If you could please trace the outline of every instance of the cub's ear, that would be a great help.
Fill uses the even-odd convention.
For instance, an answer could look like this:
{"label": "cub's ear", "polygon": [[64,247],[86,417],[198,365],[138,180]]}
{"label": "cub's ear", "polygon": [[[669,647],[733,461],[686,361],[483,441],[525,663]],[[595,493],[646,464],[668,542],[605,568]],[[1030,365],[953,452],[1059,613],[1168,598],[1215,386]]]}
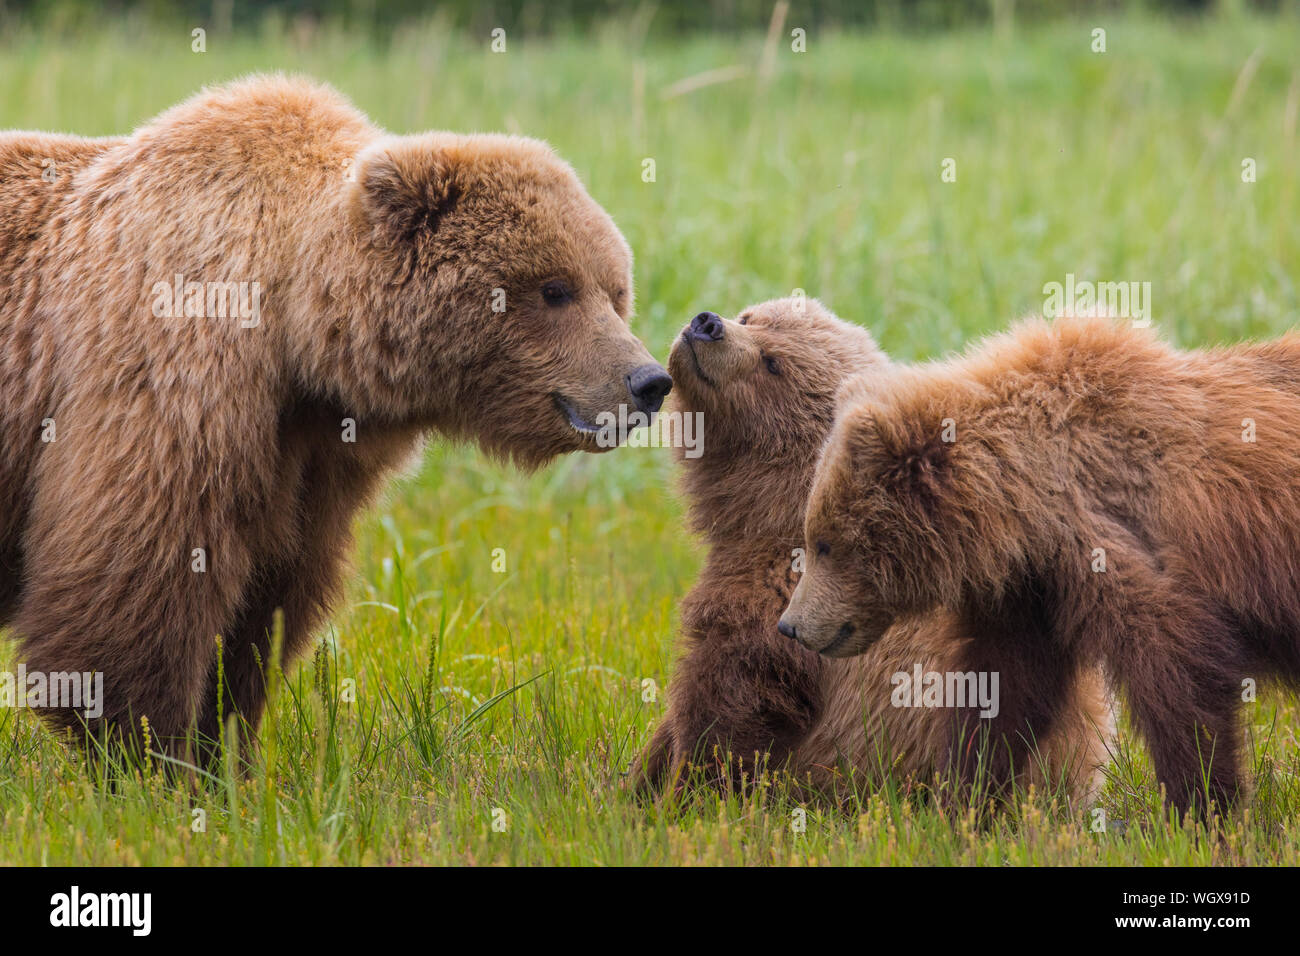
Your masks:
{"label": "cub's ear", "polygon": [[907,420],[886,404],[861,400],[842,413],[849,440],[849,452],[856,470],[908,497],[932,501],[948,482],[951,465],[952,444],[944,440],[944,433],[938,430],[932,434],[914,428],[915,423]]}
{"label": "cub's ear", "polygon": [[465,172],[445,134],[427,134],[421,136],[387,137],[373,144],[360,153],[354,162],[355,200],[359,212],[381,237],[392,243],[408,242],[420,235],[436,233],[441,220],[454,209],[465,189]]}

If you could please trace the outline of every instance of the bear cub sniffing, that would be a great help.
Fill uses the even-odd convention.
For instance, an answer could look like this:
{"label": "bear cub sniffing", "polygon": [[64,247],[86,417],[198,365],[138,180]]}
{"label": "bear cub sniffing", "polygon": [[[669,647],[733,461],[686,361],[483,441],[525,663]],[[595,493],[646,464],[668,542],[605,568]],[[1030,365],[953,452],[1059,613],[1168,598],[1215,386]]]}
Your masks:
{"label": "bear cub sniffing", "polygon": [[[710,545],[706,566],[680,610],[685,648],[668,685],[667,712],[641,757],[636,783],[642,791],[661,787],[692,759],[709,769],[716,782],[753,772],[754,753],[766,754],[769,768],[787,767],[822,788],[846,765],[866,776],[875,773],[884,755],[895,773],[925,782],[949,763],[950,728],[960,715],[950,710],[894,706],[896,675],[953,672],[962,662],[965,637],[952,614],[936,613],[896,627],[869,654],[843,661],[825,659],[777,634],[775,625],[797,579],[797,549],[802,548],[804,508],[817,456],[831,428],[840,388],[857,373],[855,387],[886,387],[894,368],[865,329],[838,319],[815,300],[783,299],[747,308],[734,320],[702,312],[680,333],[668,364],[676,385],[669,400],[675,411],[703,413],[706,438],[702,457],[680,456],[691,525]],[[1106,689],[1096,670],[1084,670],[1065,692],[1065,719],[1036,739],[1041,759],[1017,767],[1019,783],[1063,784],[1071,795],[1085,800],[1097,786],[1113,724]],[[1036,686],[1001,682],[1000,697],[1037,694]],[[730,768],[713,761],[730,752],[735,762]]]}
{"label": "bear cub sniffing", "polygon": [[[953,608],[977,639],[968,647],[971,666],[1011,669],[1041,687],[1051,710],[1034,716],[1048,728],[1062,712],[1060,686],[1081,666],[1102,664],[1126,696],[1134,725],[1150,750],[1158,779],[1179,810],[1229,804],[1240,790],[1238,710],[1244,679],[1300,680],[1300,336],[1204,351],[1178,351],[1144,330],[1107,318],[1026,322],[954,359],[900,372],[886,391],[861,397],[841,414],[817,470],[806,514],[807,568],[779,625],[803,646],[837,658],[866,652],[898,623],[940,608]],[[1023,708],[1004,704],[997,723],[1022,719]]]}

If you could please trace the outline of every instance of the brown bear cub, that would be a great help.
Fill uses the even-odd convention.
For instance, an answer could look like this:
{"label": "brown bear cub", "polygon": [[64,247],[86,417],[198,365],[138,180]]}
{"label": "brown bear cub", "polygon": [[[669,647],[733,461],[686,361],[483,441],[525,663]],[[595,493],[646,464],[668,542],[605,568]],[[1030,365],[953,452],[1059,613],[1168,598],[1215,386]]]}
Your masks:
{"label": "brown bear cub", "polygon": [[[273,612],[284,609],[286,655],[299,653],[337,593],[353,520],[392,468],[411,458],[426,432],[469,441],[530,468],[564,452],[605,450],[597,420],[624,405],[657,411],[671,381],[629,329],[632,298],[631,256],[624,237],[566,164],[541,142],[507,135],[386,135],[330,88],[284,77],[261,77],[203,92],[122,138],[97,140],[22,132],[0,133],[0,484],[0,626],[11,626],[27,656],[27,671],[97,673],[104,679],[102,725],[150,725],[152,738],[173,749],[192,724],[215,738],[219,711],[258,722]],[[224,700],[217,700],[217,636],[223,640]],[[79,709],[52,711],[59,723],[79,723]]]}
{"label": "brown bear cub", "polygon": [[806,517],[807,567],[779,627],[802,645],[834,658],[869,652],[897,623],[944,608],[956,610],[968,635],[965,667],[1007,671],[1043,689],[1032,705],[1008,695],[996,722],[1002,728],[1031,718],[1047,729],[1063,713],[1064,687],[1079,667],[1101,664],[1126,696],[1135,727],[1149,747],[1159,782],[1179,810],[1229,804],[1240,790],[1237,711],[1246,679],[1300,680],[1300,336],[1206,351],[1178,352],[1149,332],[1108,318],[1026,322],[955,359],[895,373],[887,389],[862,395],[839,417],[815,477]]}
{"label": "brown bear cub", "polygon": [[[691,525],[710,545],[703,575],[681,606],[685,648],[668,685],[667,714],[640,758],[635,784],[646,792],[678,779],[685,762],[699,763],[719,783],[753,772],[756,753],[772,768],[786,767],[820,788],[829,786],[841,767],[869,777],[884,765],[898,775],[926,781],[947,765],[953,710],[897,705],[898,675],[952,673],[964,659],[965,636],[955,616],[941,612],[898,625],[868,654],[845,661],[828,660],[776,634],[776,623],[797,580],[805,504],[820,449],[829,435],[841,386],[857,373],[869,384],[888,381],[893,367],[866,330],[837,318],[815,300],[783,299],[748,308],[734,321],[703,312],[684,329],[674,345],[669,365],[676,386],[670,401],[675,412],[703,414],[703,454],[680,456]],[[1057,704],[1067,717],[1036,739],[1038,755],[1017,767],[1019,783],[1058,784],[1076,799],[1087,799],[1098,784],[1113,724],[1107,691],[1097,671],[1081,671]],[[1039,687],[1003,681],[999,696],[1037,696]],[[730,767],[718,761],[732,754]]]}

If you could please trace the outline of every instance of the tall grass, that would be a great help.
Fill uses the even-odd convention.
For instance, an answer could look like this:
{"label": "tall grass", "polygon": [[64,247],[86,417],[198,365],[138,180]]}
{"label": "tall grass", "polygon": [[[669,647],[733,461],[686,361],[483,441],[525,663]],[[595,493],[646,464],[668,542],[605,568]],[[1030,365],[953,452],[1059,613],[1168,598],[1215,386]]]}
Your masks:
{"label": "tall grass", "polygon": [[[723,312],[800,287],[871,330],[901,360],[939,355],[1042,305],[1044,283],[1076,276],[1153,282],[1154,324],[1184,346],[1274,334],[1297,323],[1300,240],[1296,130],[1300,93],[1300,26],[1293,20],[1224,19],[1176,25],[1107,16],[1109,21],[935,36],[811,34],[804,55],[780,42],[764,73],[764,37],[647,42],[634,18],[588,36],[537,41],[511,31],[506,54],[490,54],[487,38],[444,30],[435,22],[403,31],[382,49],[342,32],[297,30],[254,36],[209,35],[207,54],[191,54],[189,32],[115,27],[53,42],[21,29],[0,41],[0,126],[119,134],[207,84],[261,69],[302,71],[333,83],[388,129],[510,130],[550,139],[619,222],[637,253],[638,332],[661,357],[682,322],[705,307]],[[492,466],[471,450],[432,443],[419,474],[400,482],[360,524],[355,580],[313,657],[287,669],[250,774],[232,768],[196,791],[171,783],[160,765],[106,786],[27,711],[0,710],[0,863],[1057,863],[1297,863],[1297,703],[1292,696],[1268,695],[1246,712],[1260,789],[1250,811],[1206,829],[1166,820],[1142,749],[1127,737],[1101,804],[1113,826],[1094,833],[1092,814],[1060,811],[1042,794],[982,827],[971,813],[939,810],[895,779],[837,804],[803,800],[792,781],[771,778],[749,796],[690,796],[641,807],[623,791],[621,775],[661,713],[679,602],[698,570],[701,549],[683,530],[667,454],[647,448],[565,460],[531,478]],[[1090,52],[1092,27],[1106,27],[1108,53]],[[942,160],[956,159],[957,182],[940,182]],[[1243,158],[1256,159],[1258,181],[1242,183]],[[0,668],[13,668],[17,649],[2,644]],[[644,159],[655,159],[656,181],[642,181]],[[506,572],[492,570],[495,548],[505,552]]]}

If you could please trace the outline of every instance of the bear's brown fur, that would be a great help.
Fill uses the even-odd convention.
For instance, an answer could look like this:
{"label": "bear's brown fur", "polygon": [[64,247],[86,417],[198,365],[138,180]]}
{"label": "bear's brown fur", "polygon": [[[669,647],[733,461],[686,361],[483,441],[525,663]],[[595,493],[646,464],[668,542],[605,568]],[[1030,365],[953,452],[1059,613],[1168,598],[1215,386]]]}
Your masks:
{"label": "bear's brown fur", "polygon": [[[864,652],[897,621],[941,607],[954,609],[976,631],[968,666],[1012,670],[1037,683],[1054,706],[1042,714],[1006,706],[996,723],[1009,734],[1025,719],[1049,728],[1066,697],[1056,691],[1079,665],[1103,664],[1126,696],[1133,723],[1150,750],[1158,779],[1177,808],[1227,806],[1239,791],[1237,710],[1246,678],[1300,680],[1300,337],[1198,352],[1177,351],[1149,332],[1109,318],[1027,322],[953,360],[897,373],[886,388],[844,410],[817,471],[805,521],[810,563],[780,624],[806,646],[837,657]],[[944,441],[945,420],[956,432]]]}
{"label": "bear's brown fur", "polygon": [[[194,720],[206,736],[216,735],[215,637],[224,640],[225,709],[257,722],[265,693],[257,659],[266,659],[272,613],[284,609],[287,655],[298,653],[336,593],[353,515],[373,497],[386,471],[412,456],[425,432],[475,441],[494,455],[534,467],[563,452],[600,449],[594,419],[624,403],[657,408],[669,381],[628,327],[633,292],[629,248],[611,220],[546,144],[517,137],[455,134],[387,135],[327,87],[285,77],[260,77],[205,92],[157,117],[127,138],[96,140],[28,133],[0,133],[0,471],[0,624],[12,624],[33,670],[103,673],[106,723],[119,725],[148,717],[154,740],[176,741]],[[258,315],[229,318],[213,290],[230,281],[261,285]],[[165,299],[177,275],[184,284],[184,309]]]}
{"label": "bear's brown fur", "polygon": [[[733,322],[705,312],[685,328],[673,347],[669,365],[674,379],[673,410],[704,415],[704,454],[680,459],[692,526],[705,537],[710,549],[703,573],[681,608],[685,647],[668,686],[667,712],[639,761],[636,784],[645,791],[657,788],[692,758],[714,771],[717,757],[734,754],[733,781],[744,771],[752,776],[754,753],[767,754],[770,767],[787,767],[823,790],[846,765],[865,781],[886,766],[900,777],[927,781],[944,764],[952,712],[891,706],[891,675],[924,671],[952,672],[961,661],[965,636],[953,615],[940,612],[898,625],[869,653],[846,661],[827,660],[777,634],[776,623],[795,583],[795,549],[802,547],[804,507],[818,453],[830,431],[839,391],[851,376],[864,373],[855,388],[887,382],[892,366],[865,329],[838,319],[816,301],[783,299],[748,308]],[[1098,785],[1113,727],[1109,696],[1096,669],[1080,674],[1063,709],[1068,716],[1037,741],[1040,758],[1022,767],[1021,783],[1062,784],[1072,796],[1086,801]],[[1001,694],[1036,695],[1037,687],[1001,685]]]}

